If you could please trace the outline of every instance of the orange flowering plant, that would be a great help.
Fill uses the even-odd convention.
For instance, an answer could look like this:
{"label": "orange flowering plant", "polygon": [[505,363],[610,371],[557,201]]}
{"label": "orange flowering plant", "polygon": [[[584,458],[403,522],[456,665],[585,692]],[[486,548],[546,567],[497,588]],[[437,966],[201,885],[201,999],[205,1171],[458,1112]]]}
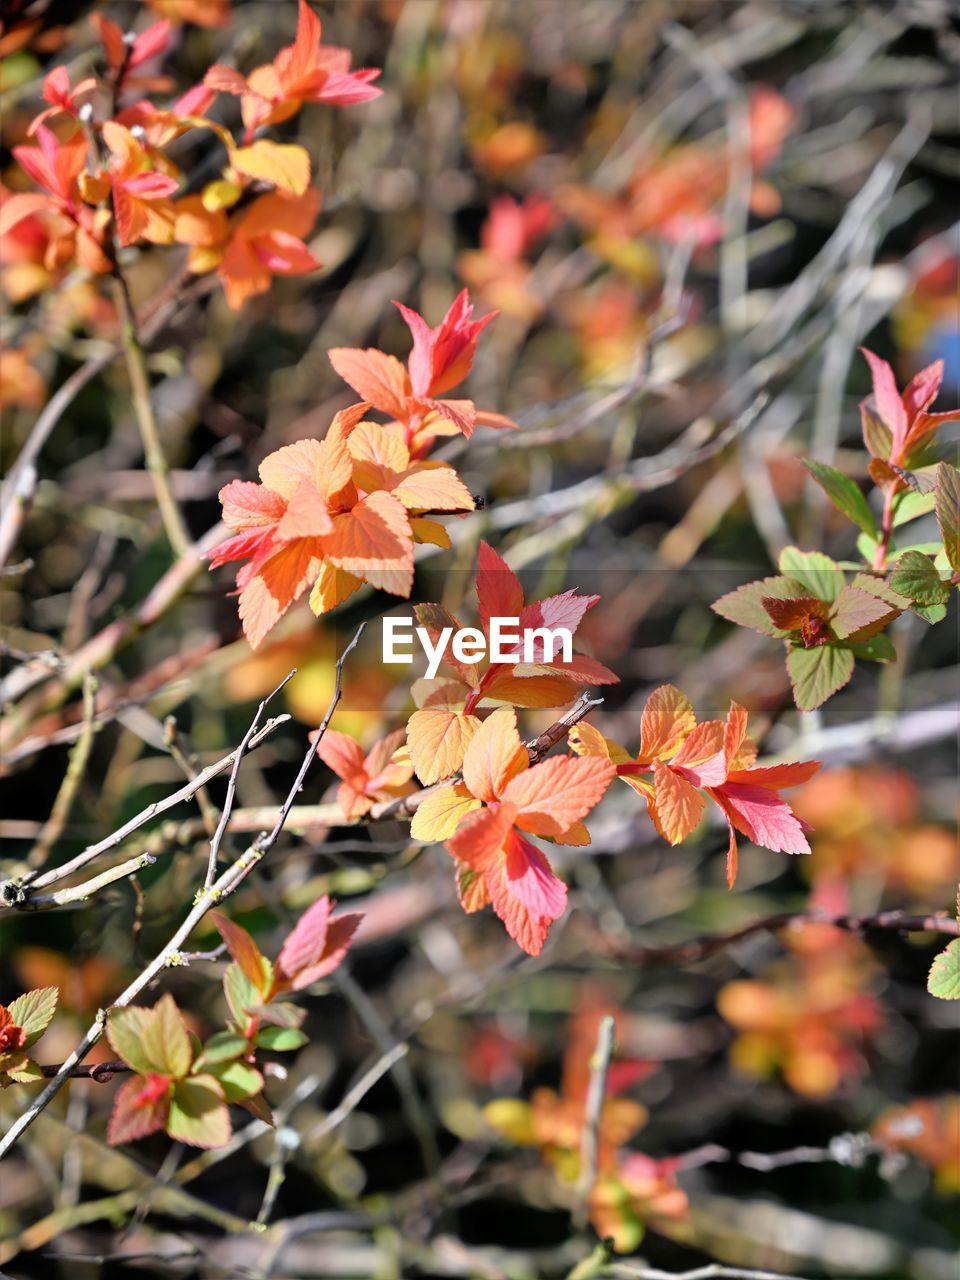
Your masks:
{"label": "orange flowering plant", "polygon": [[[167,94],[173,82],[149,71],[171,47],[174,27],[167,16],[128,40],[115,22],[96,12],[91,18],[102,48],[104,77],[87,77],[72,85],[66,67],[55,67],[44,80],[43,97],[49,105],[34,118],[29,131],[36,145],[14,147],[14,158],[41,191],[9,194],[0,213],[0,242],[25,220],[41,217],[40,230],[48,239],[45,264],[63,274],[76,264],[97,275],[115,270],[118,250],[145,243],[188,246],[188,271],[200,275],[216,271],[223,284],[229,305],[235,308],[269,287],[273,277],[306,274],[321,265],[305,244],[320,208],[320,193],[310,188],[310,157],[303,147],[253,135],[296,114],[306,101],[337,105],[369,101],[381,92],[371,82],[379,74],[374,68],[350,73],[348,52],[321,44],[321,25],[306,0],[300,0],[297,39],[270,64],[251,73],[249,82],[237,72],[214,66],[203,83],[161,108],[143,94]],[[188,179],[167,151],[184,132],[206,130],[227,155],[222,171],[197,194],[188,193]],[[244,146],[208,115],[217,92],[240,93],[247,132]],[[226,18],[225,4],[181,10],[180,19],[214,25]],[[102,87],[113,108],[107,117],[98,110]],[[63,139],[51,129],[66,118],[71,130]]]}
{"label": "orange flowering plant", "polygon": [[[37,1123],[5,1204],[0,1266],[71,1228],[71,1246],[108,1259],[102,1217],[195,1214],[190,1257],[219,1273],[237,1264],[215,1231],[238,1238],[250,1274],[294,1273],[302,1234],[335,1230],[344,1272],[598,1276],[645,1240],[652,1274],[708,1243],[725,1261],[690,1260],[687,1275],[771,1266],[820,1274],[824,1258],[791,1253],[793,1232],[750,1230],[713,1232],[697,1204],[717,1164],[745,1179],[790,1164],[879,1160],[879,1183],[910,1163],[902,1200],[958,1187],[957,1109],[934,1051],[916,1072],[903,1046],[939,1044],[960,989],[960,919],[928,902],[952,899],[958,866],[946,753],[957,709],[935,682],[956,672],[946,620],[960,582],[960,473],[951,454],[952,329],[912,364],[874,353],[903,327],[950,326],[955,252],[939,228],[901,265],[870,258],[903,216],[883,203],[914,154],[925,171],[901,201],[911,222],[951,163],[943,136],[926,140],[923,113],[889,132],[878,74],[844,75],[886,28],[839,41],[826,69],[779,70],[826,41],[834,17],[769,23],[750,0],[660,19],[626,0],[578,8],[469,3],[151,0],[137,6],[10,0],[0,33],[0,93],[7,115],[0,190],[0,281],[7,299],[0,380],[5,479],[0,523],[2,777],[15,780],[0,826],[0,914],[16,919],[10,968],[25,993],[0,1006],[1,1158]],[[448,1207],[502,1195],[485,1168],[497,1159],[539,1223],[483,1253],[438,1226]],[[838,74],[876,95],[838,120],[823,109]],[[873,206],[848,205],[855,168],[874,163]],[[427,660],[405,676],[394,642],[406,627]],[[950,45],[933,7],[919,49]],[[395,1140],[405,1187],[382,1154]]]}

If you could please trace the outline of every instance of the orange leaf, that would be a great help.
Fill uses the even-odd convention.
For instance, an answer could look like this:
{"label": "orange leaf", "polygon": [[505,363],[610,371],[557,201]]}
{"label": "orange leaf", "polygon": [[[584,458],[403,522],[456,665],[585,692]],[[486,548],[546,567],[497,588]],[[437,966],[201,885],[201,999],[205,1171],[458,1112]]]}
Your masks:
{"label": "orange leaf", "polygon": [[249,529],[267,527],[275,524],[282,518],[287,506],[282,497],[270,489],[252,482],[234,480],[220,489],[219,498],[223,506],[223,520],[232,529],[238,532]]}
{"label": "orange leaf", "polygon": [[500,863],[505,840],[512,828],[515,811],[512,805],[494,804],[469,814],[459,825],[456,831],[447,841],[447,847],[454,856],[478,871],[487,871]]}
{"label": "orange leaf", "polygon": [[405,415],[405,402],[409,393],[409,384],[406,370],[399,360],[374,348],[364,349],[336,348],[329,351],[328,355],[335,370],[360,396],[381,411],[396,419],[402,419]]}
{"label": "orange leaf", "polygon": [[404,473],[391,490],[407,508],[414,510],[469,511],[474,509],[474,499],[455,470],[443,462],[421,462]]}
{"label": "orange leaf", "polygon": [[244,632],[252,648],[256,648],[289,607],[314,580],[320,569],[322,552],[318,539],[299,539],[286,545],[263,565],[258,572],[245,583],[239,598],[239,612]]}
{"label": "orange leaf", "polygon": [[489,630],[491,617],[519,618],[523,607],[524,595],[521,583],[506,563],[488,543],[480,541],[476,585],[481,623],[485,630]]}
{"label": "orange leaf", "polygon": [[707,721],[698,725],[690,732],[673,761],[675,765],[691,766],[705,761],[722,752],[724,744],[724,724],[720,721]]}
{"label": "orange leaf", "polygon": [[491,903],[490,895],[484,876],[476,872],[468,866],[462,864],[457,867],[456,882],[458,895],[461,905],[466,913],[475,913]]}
{"label": "orange leaf", "polygon": [[359,743],[348,735],[328,728],[317,743],[317,756],[343,780],[352,783],[362,790],[367,780],[367,775],[364,764],[364,753]]}
{"label": "orange leaf", "polygon": [[740,752],[745,740],[748,722],[748,714],[745,708],[732,701],[724,727],[723,748],[726,765],[729,770]]}
{"label": "orange leaf", "polygon": [[211,918],[224,940],[231,955],[247,978],[261,993],[265,993],[268,984],[266,963],[255,941],[246,929],[232,921],[219,912],[212,912]]}
{"label": "orange leaf", "polygon": [[528,768],[529,760],[527,751],[519,737],[514,708],[504,707],[495,711],[480,726],[466,750],[463,762],[463,780],[471,794],[486,802],[500,798],[509,780]]}
{"label": "orange leaf", "polygon": [[410,516],[410,525],[415,541],[422,544],[430,544],[445,549],[452,549],[452,543],[447,530],[438,522],[427,518]]}
{"label": "orange leaf", "polygon": [[[485,700],[507,702],[514,706],[526,708],[544,708],[560,706],[575,697],[579,687],[578,683],[558,674],[541,674],[521,675],[515,674],[518,668],[510,668],[497,675],[485,686]],[[524,668],[530,671],[538,671],[540,668]]]}
{"label": "orange leaf", "polygon": [[667,765],[658,760],[654,765],[655,798],[648,807],[657,830],[671,845],[680,844],[695,828],[701,819],[706,803],[705,798],[688,781],[677,774]]}
{"label": "orange leaf", "polygon": [[[413,544],[407,515],[402,505],[389,493],[375,492],[365,496],[347,515],[336,517],[334,533],[325,540],[327,555],[338,567],[363,574],[367,581],[398,594],[409,594],[413,571]],[[383,581],[383,575],[375,576],[373,571],[380,570],[403,569],[408,583],[407,591],[398,591]]]}
{"label": "orange leaf", "polygon": [[653,691],[646,703],[641,717],[641,744],[638,760],[644,763],[673,756],[696,724],[695,714],[689,701],[683,693],[672,685],[664,685]]}
{"label": "orange leaf", "polygon": [[263,484],[289,501],[304,480],[318,485],[323,458],[322,442],[312,439],[303,439],[269,454],[259,465],[259,474]]}
{"label": "orange leaf", "polygon": [[312,481],[303,480],[289,500],[286,511],[276,527],[276,536],[283,540],[317,537],[332,532],[334,525],[328,509],[326,500],[318,491]]}
{"label": "orange leaf", "polygon": [[554,757],[539,764],[512,779],[503,790],[504,799],[518,807],[516,825],[533,834],[558,838],[595,807],[616,775],[616,768],[612,761],[595,757]]}
{"label": "orange leaf", "polygon": [[416,772],[422,783],[429,785],[456,772],[461,767],[466,749],[481,725],[480,718],[453,710],[431,708],[415,711],[407,724],[407,742]]}
{"label": "orange leaf", "polygon": [[334,566],[325,560],[321,566],[319,573],[311,591],[309,602],[312,612],[318,616],[329,611],[350,597],[362,584],[362,580]]}

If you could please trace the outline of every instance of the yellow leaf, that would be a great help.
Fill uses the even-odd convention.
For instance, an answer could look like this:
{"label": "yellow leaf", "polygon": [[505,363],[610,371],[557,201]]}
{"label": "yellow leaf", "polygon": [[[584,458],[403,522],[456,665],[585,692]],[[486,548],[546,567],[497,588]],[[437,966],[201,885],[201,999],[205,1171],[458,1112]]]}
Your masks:
{"label": "yellow leaf", "polygon": [[300,146],[274,143],[268,140],[260,140],[249,146],[236,149],[231,156],[234,169],[247,177],[268,182],[282,191],[299,196],[304,194],[310,183],[310,160],[307,152]]}
{"label": "yellow leaf", "polygon": [[441,842],[452,836],[461,820],[469,814],[481,807],[480,802],[470,795],[462,785],[448,786],[426,796],[415,812],[411,825],[411,837],[426,842]]}
{"label": "yellow leaf", "polygon": [[582,720],[572,728],[568,736],[570,747],[577,755],[586,756],[606,757],[618,764],[632,762],[632,758],[622,746],[605,737],[592,725]]}
{"label": "yellow leaf", "polygon": [[203,206],[207,211],[213,213],[226,208],[232,207],[240,198],[242,194],[242,188],[236,184],[225,179],[219,179],[210,183],[204,188],[200,198]]}
{"label": "yellow leaf", "polygon": [[481,723],[478,717],[443,708],[426,708],[417,711],[412,715],[407,727],[407,742],[417,775],[424,784],[428,785],[452,775],[461,767],[466,749]]}

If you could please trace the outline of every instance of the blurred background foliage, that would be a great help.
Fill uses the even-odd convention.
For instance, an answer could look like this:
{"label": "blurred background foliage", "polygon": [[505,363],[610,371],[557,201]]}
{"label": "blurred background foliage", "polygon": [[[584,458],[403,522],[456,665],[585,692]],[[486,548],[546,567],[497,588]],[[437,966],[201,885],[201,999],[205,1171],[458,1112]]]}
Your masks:
{"label": "blurred background foliage", "polygon": [[[603,956],[594,931],[619,941],[668,942],[783,910],[951,909],[956,890],[956,615],[934,629],[910,615],[896,623],[897,664],[864,672],[820,713],[797,715],[777,645],[721,622],[708,606],[722,592],[769,571],[787,542],[849,557],[853,537],[807,478],[799,459],[810,454],[864,479],[857,403],[870,389],[859,342],[892,360],[901,382],[935,357],[946,360],[945,408],[960,383],[958,33],[950,0],[853,4],[752,0],[346,0],[321,7],[326,41],[350,48],[355,65],[382,67],[383,98],[359,108],[307,110],[274,133],[308,148],[325,203],[309,246],[324,265],[231,312],[217,292],[184,309],[150,348],[155,402],[175,492],[195,537],[217,524],[217,490],[283,444],[322,431],[351,397],[325,356],[331,346],[376,346],[405,357],[407,338],[392,298],[437,321],[461,286],[497,317],[466,392],[522,424],[516,436],[486,433],[445,446],[485,510],[451,526],[454,551],[422,560],[413,594],[470,613],[477,540],[493,540],[535,597],[573,585],[603,595],[580,631],[590,651],[621,675],[595,722],[612,737],[632,741],[649,688],[668,679],[685,690],[704,719],[739,699],[766,730],[765,751],[823,758],[827,767],[795,800],[815,829],[812,857],[792,860],[745,848],[735,895],[723,888],[724,834],[710,825],[683,848],[667,849],[632,796],[613,790],[596,816],[592,848],[561,856],[574,904],[540,961],[518,955],[493,921],[460,913],[445,853],[410,848],[402,823],[344,833],[302,819],[234,902],[234,913],[266,943],[322,891],[368,913],[344,975],[309,1005],[310,1045],[268,1090],[286,1121],[219,1162],[169,1150],[165,1137],[109,1154],[101,1143],[112,1085],[75,1084],[4,1167],[0,1233],[31,1248],[10,1264],[19,1276],[263,1275],[266,1261],[191,1203],[124,1215],[110,1198],[179,1174],[195,1201],[255,1219],[272,1169],[284,1171],[272,1220],[344,1209],[347,1231],[287,1240],[272,1275],[565,1276],[585,1248],[558,1161],[497,1136],[487,1104],[557,1087],[577,1019],[616,1009],[619,1056],[648,1064],[624,1090],[647,1114],[632,1149],[661,1160],[705,1145],[773,1153],[871,1131],[888,1134],[886,1154],[764,1168],[710,1162],[681,1171],[687,1218],[638,1200],[650,1224],[639,1250],[651,1264],[677,1271],[710,1259],[794,1275],[944,1280],[956,1275],[958,1151],[956,1012],[925,994],[930,940],[862,939],[814,925],[778,939],[761,934],[690,968],[627,968]],[[30,861],[84,719],[77,692],[56,689],[62,659],[140,604],[169,566],[120,362],[86,386],[50,436],[13,573],[0,579],[6,734],[0,836],[7,870]],[[294,719],[244,764],[238,797],[252,832],[265,825],[333,691],[333,658],[358,621],[383,612],[384,598],[362,593],[322,625],[300,604],[254,656],[240,635],[225,573],[202,579],[101,664],[91,759],[55,854],[65,860],[240,741],[256,702],[296,665],[283,697]],[[204,815],[181,808],[125,842],[123,856],[149,848],[157,864],[80,910],[3,919],[5,994],[52,982],[64,990],[44,1060],[61,1061],[91,1017],[165,941],[195,891],[204,857]],[[79,273],[53,279],[27,236],[4,246],[0,458],[9,467],[47,396],[115,336],[111,299]],[[163,70],[182,93],[216,60],[248,68],[292,38],[297,6],[284,0],[118,2],[98,6],[127,29],[164,15],[183,22]],[[0,44],[4,184],[23,184],[9,154],[38,108],[40,76],[60,59],[82,69],[98,57],[86,3],[15,4]],[[337,727],[369,744],[408,716],[410,668],[384,668],[376,624],[349,665]],[[410,1052],[333,1134],[310,1137],[360,1073],[399,1039]],[[209,965],[191,965],[165,983],[203,1031],[221,998]],[[137,303],[149,302],[171,279],[170,251],[145,249],[128,271]],[[938,1142],[911,1142],[891,1108],[921,1107]],[[204,147],[188,134],[173,150],[193,182],[203,179]],[[392,1205],[403,1226],[350,1227],[350,1210],[376,1216]],[[330,798],[336,779],[318,768],[301,802]],[[760,391],[768,401],[747,428],[735,426]],[[531,711],[523,721],[532,734],[554,717]]]}

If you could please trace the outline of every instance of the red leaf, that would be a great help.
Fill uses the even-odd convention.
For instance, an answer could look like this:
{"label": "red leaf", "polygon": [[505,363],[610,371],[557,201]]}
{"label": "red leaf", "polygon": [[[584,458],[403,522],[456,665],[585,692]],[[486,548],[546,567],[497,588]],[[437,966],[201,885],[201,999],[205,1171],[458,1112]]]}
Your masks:
{"label": "red leaf", "polygon": [[523,606],[524,592],[519,580],[506,563],[487,542],[481,541],[479,546],[478,565],[476,577],[476,587],[481,625],[488,635],[491,617],[520,618]]}
{"label": "red leaf", "polygon": [[231,956],[238,964],[245,975],[259,991],[265,994],[267,981],[264,959],[255,941],[248,931],[219,912],[212,912],[211,918],[224,940]]}
{"label": "red leaf", "polygon": [[327,975],[337,968],[346,953],[353,935],[362,917],[358,914],[347,915],[334,920],[329,919],[334,903],[324,894],[305,912],[286,939],[276,962],[277,990],[293,989],[298,990]]}
{"label": "red leaf", "polygon": [[146,1077],[137,1075],[121,1084],[114,1098],[113,1106],[107,1129],[107,1142],[114,1146],[140,1139],[164,1128],[168,1114],[171,1083],[165,1076]]}

